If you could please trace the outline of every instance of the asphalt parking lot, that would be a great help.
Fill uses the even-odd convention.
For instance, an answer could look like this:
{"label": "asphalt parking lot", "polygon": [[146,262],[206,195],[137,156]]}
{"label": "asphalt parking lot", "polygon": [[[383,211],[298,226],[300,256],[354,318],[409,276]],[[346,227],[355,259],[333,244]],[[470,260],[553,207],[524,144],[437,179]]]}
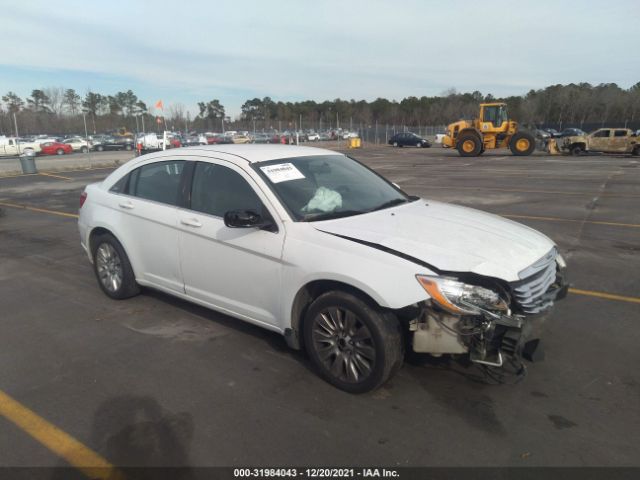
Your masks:
{"label": "asphalt parking lot", "polygon": [[[460,204],[502,215],[542,231],[557,243],[568,264],[573,292],[557,306],[545,327],[545,361],[530,366],[528,376],[518,385],[491,386],[472,381],[460,367],[414,358],[380,391],[355,397],[335,389],[313,374],[304,355],[289,350],[280,336],[151,290],[124,302],[110,300],[99,290],[89,263],[80,247],[75,218],[82,187],[105,177],[112,168],[56,172],[52,175],[0,177],[0,390],[116,466],[316,465],[459,466],[640,466],[640,348],[640,163],[636,157],[585,156],[581,157],[513,157],[505,152],[490,152],[478,158],[464,158],[441,148],[421,149],[378,146],[351,151],[352,155],[415,195]],[[0,466],[60,466],[68,463],[33,433],[9,420],[5,411],[0,418]]]}

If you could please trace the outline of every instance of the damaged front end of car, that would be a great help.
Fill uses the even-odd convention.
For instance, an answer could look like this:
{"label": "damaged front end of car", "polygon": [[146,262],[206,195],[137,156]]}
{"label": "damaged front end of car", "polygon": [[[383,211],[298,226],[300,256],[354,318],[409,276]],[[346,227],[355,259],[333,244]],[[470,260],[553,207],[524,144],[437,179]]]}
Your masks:
{"label": "damaged front end of car", "polygon": [[440,356],[446,354],[467,355],[472,362],[491,369],[501,369],[509,366],[514,374],[521,375],[525,370],[522,358],[532,361],[541,359],[542,355],[539,345],[539,328],[554,302],[565,297],[568,290],[565,262],[554,248],[542,258],[519,273],[519,281],[512,282],[471,274],[416,275],[417,280],[431,298],[417,305],[417,314],[409,322],[409,329],[412,335],[412,347],[415,352]]}

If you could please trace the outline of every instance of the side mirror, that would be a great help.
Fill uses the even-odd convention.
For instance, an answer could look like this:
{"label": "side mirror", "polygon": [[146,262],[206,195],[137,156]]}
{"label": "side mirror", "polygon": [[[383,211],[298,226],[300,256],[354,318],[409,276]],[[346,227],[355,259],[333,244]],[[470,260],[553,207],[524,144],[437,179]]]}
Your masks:
{"label": "side mirror", "polygon": [[224,220],[225,225],[230,228],[255,228],[271,230],[275,227],[275,224],[270,220],[264,218],[253,210],[233,210],[225,213]]}

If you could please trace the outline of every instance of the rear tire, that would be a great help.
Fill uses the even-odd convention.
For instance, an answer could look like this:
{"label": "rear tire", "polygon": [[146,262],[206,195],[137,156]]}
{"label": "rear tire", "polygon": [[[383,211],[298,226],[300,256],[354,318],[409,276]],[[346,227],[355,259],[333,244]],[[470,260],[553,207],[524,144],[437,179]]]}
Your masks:
{"label": "rear tire", "polygon": [[532,154],[535,148],[535,139],[530,133],[519,131],[521,132],[517,132],[512,136],[509,147],[513,155],[518,156],[527,156]]}
{"label": "rear tire", "polygon": [[632,152],[632,155],[635,156],[639,156],[640,154],[640,147],[636,147]]}
{"label": "rear tire", "polygon": [[351,393],[364,393],[375,389],[382,385],[401,367],[404,355],[403,340],[400,324],[395,316],[361,297],[342,291],[330,291],[318,297],[310,306],[305,317],[303,327],[304,343],[308,354],[316,370],[321,377],[339,389]]}
{"label": "rear tire", "polygon": [[86,153],[88,152],[88,148],[86,147],[81,147],[81,153]]}
{"label": "rear tire", "polygon": [[104,146],[100,145],[101,146],[97,146],[96,149],[99,153],[100,152],[104,151]]}
{"label": "rear tire", "polygon": [[460,156],[465,157],[474,157],[479,155],[483,146],[481,138],[477,134],[469,133],[463,133],[459,135],[457,142],[457,149]]}
{"label": "rear tire", "polygon": [[96,236],[91,242],[92,254],[94,270],[99,285],[103,292],[112,299],[124,299],[132,297],[140,293],[140,288],[135,279],[135,275],[128,258],[120,242],[111,234],[106,233]]}
{"label": "rear tire", "polygon": [[125,148],[127,151],[131,151],[133,148],[133,146],[128,144],[125,147]]}

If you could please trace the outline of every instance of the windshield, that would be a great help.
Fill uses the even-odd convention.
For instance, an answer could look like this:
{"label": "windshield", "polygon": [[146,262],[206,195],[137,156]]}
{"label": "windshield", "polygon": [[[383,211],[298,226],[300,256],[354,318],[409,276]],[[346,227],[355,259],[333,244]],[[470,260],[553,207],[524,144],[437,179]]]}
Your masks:
{"label": "windshield", "polygon": [[254,169],[262,176],[296,221],[313,221],[357,215],[389,207],[410,201],[409,197],[387,181],[363,165],[343,155],[326,155],[283,159],[253,164]]}

